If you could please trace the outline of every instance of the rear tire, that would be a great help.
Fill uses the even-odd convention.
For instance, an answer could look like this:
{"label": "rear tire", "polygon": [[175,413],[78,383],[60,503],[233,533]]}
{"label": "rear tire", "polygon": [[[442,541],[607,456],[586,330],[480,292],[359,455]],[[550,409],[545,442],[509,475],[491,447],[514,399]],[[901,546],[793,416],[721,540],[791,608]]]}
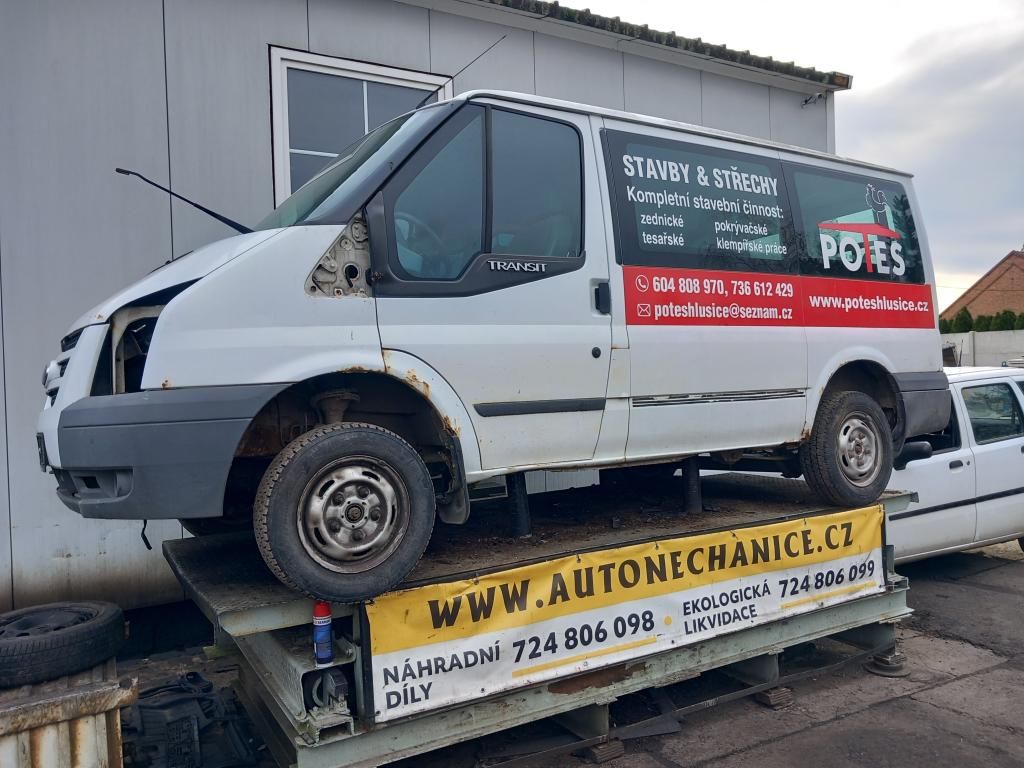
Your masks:
{"label": "rear tire", "polygon": [[891,428],[882,409],[875,400],[863,392],[833,391],[825,394],[820,403],[810,438],[800,449],[800,462],[805,479],[817,496],[830,505],[845,507],[863,506],[875,502],[888,485],[892,470],[894,451]]}
{"label": "rear tire", "polygon": [[282,451],[267,469],[256,495],[253,524],[259,549],[271,572],[286,585],[309,596],[333,602],[353,602],[377,596],[398,585],[418,562],[430,539],[435,517],[435,497],[430,475],[422,459],[406,441],[394,433],[375,425],[345,422],[321,426],[297,438]]}

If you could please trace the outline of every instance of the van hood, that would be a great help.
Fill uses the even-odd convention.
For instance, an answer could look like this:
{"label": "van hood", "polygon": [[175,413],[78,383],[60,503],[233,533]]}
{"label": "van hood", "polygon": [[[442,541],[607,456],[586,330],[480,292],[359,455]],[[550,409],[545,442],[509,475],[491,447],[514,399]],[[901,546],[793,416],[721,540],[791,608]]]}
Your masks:
{"label": "van hood", "polygon": [[279,234],[283,229],[273,229],[238,235],[208,244],[161,266],[133,284],[115,294],[80,317],[71,327],[72,332],[85,326],[107,322],[112,314],[126,305],[144,297],[175,286],[196,281],[260,244]]}

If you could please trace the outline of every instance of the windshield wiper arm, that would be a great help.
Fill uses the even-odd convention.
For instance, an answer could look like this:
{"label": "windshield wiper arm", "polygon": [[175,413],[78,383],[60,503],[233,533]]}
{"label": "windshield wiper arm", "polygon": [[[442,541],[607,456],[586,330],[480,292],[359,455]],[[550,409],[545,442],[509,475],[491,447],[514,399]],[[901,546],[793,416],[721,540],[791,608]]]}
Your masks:
{"label": "windshield wiper arm", "polygon": [[254,230],[239,223],[181,195],[137,172],[127,169],[118,167],[114,169],[116,173],[129,176],[134,176],[149,184],[190,205],[242,234],[252,233]]}

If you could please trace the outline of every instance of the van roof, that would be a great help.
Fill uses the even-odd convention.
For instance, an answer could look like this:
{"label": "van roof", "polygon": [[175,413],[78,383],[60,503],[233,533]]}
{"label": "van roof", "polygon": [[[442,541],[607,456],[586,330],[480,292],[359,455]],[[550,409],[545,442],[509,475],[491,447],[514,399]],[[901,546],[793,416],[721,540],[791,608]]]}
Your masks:
{"label": "van roof", "polygon": [[911,178],[913,174],[893,168],[861,161],[811,149],[668,119],[564,100],[511,91],[477,89],[464,92],[456,96],[455,100],[465,101],[488,98],[585,114],[597,115],[622,121],[679,131],[755,146],[770,148],[832,162],[838,162],[863,168]]}

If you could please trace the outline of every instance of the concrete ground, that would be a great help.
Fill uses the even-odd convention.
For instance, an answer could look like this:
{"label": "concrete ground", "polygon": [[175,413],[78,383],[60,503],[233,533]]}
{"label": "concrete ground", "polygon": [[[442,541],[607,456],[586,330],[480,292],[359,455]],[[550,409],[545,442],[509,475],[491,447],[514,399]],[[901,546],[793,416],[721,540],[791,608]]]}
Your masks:
{"label": "concrete ground", "polygon": [[[870,674],[855,664],[793,684],[794,704],[776,712],[747,698],[724,704],[685,718],[679,733],[628,741],[625,756],[604,765],[614,768],[805,768],[947,768],[1024,766],[1024,553],[1013,543],[902,566],[896,570],[910,578],[909,604],[915,611],[899,630],[909,669],[907,678],[885,678]],[[403,761],[396,768],[471,768],[505,746],[561,732],[555,725],[548,721]],[[204,658],[196,647],[193,654],[166,654],[163,661],[153,657],[121,665],[147,682],[189,669],[199,669],[219,685],[229,685],[237,668]],[[712,674],[668,689],[677,706],[730,690],[732,683]],[[648,693],[629,696],[612,705],[612,718],[632,722],[658,713]],[[530,763],[537,768],[574,768],[587,762],[568,755]],[[832,660],[826,643],[815,651],[820,661]],[[261,768],[273,766],[267,752],[261,752]]]}
{"label": "concrete ground", "polygon": [[[608,765],[618,768],[669,768],[713,765],[717,768],[778,767],[850,768],[1002,766],[1024,766],[1024,554],[1015,543],[905,565],[896,569],[910,578],[909,603],[915,612],[900,632],[910,671],[909,677],[888,679],[872,675],[853,665],[837,673],[796,683],[794,705],[785,711],[772,711],[748,699],[709,710],[687,719],[681,733],[628,745],[626,756]],[[566,760],[550,763],[566,767]]]}

